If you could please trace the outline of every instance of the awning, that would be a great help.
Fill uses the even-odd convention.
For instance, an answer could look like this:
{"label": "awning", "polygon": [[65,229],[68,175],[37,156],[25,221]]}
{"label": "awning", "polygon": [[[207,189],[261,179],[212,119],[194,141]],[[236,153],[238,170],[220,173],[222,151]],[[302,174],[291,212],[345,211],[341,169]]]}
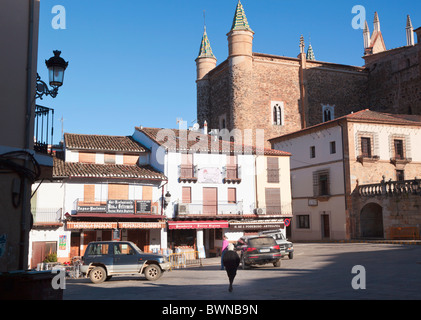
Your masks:
{"label": "awning", "polygon": [[224,228],[228,228],[229,226],[228,221],[169,221],[168,224],[168,228],[171,229],[209,229]]}
{"label": "awning", "polygon": [[117,229],[118,223],[116,222],[84,222],[78,221],[80,222],[67,222],[67,229]]}
{"label": "awning", "polygon": [[67,229],[161,229],[166,227],[165,222],[107,222],[83,222],[77,221],[79,222],[67,222]]}

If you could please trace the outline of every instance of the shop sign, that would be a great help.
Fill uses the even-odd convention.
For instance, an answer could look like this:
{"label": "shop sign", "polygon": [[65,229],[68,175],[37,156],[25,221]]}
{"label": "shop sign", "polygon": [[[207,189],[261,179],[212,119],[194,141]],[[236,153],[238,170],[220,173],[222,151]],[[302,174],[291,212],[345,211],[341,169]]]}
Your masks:
{"label": "shop sign", "polygon": [[116,229],[117,227],[117,222],[67,222],[67,229]]}
{"label": "shop sign", "polygon": [[228,228],[228,221],[190,221],[184,222],[178,221],[172,221],[168,222],[168,228],[171,229],[205,229]]}
{"label": "shop sign", "polygon": [[165,228],[165,223],[163,222],[119,222],[118,225],[120,229],[160,229]]}
{"label": "shop sign", "polygon": [[229,228],[235,230],[239,229],[244,230],[267,230],[280,229],[284,227],[284,225],[283,221],[281,222],[259,222],[239,223],[233,222],[229,224]]}
{"label": "shop sign", "polygon": [[92,212],[101,213],[105,213],[106,211],[106,205],[101,205],[99,206],[77,206],[77,212],[86,213],[86,212],[90,213]]}
{"label": "shop sign", "polygon": [[151,201],[149,200],[137,200],[136,203],[136,212],[139,213],[151,213]]}
{"label": "shop sign", "polygon": [[135,212],[135,204],[134,200],[108,200],[107,203],[106,213],[115,213],[130,214],[130,213],[134,214]]}

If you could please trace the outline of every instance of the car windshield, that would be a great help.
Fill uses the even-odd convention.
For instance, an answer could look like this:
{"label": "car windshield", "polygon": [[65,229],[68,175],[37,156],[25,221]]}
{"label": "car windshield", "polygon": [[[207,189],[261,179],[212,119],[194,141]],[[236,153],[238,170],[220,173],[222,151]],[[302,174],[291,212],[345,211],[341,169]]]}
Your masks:
{"label": "car windshield", "polygon": [[276,243],[275,240],[271,237],[258,237],[260,238],[255,238],[249,239],[249,242],[250,246],[255,247],[269,246],[273,246],[277,244]]}

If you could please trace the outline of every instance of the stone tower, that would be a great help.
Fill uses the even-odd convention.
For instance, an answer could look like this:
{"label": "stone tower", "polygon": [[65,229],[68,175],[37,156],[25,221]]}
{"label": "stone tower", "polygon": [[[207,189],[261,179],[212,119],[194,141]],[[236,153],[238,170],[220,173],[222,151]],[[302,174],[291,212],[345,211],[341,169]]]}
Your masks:
{"label": "stone tower", "polygon": [[[227,129],[238,129],[242,135],[245,129],[249,129],[248,119],[243,116],[249,114],[253,114],[253,98],[252,81],[250,81],[253,77],[253,39],[254,33],[248,23],[241,1],[238,1],[231,29],[227,34],[228,40],[228,47],[229,51],[228,60],[229,85],[230,89],[229,96],[230,111],[229,119],[227,119]],[[239,136],[233,134],[236,138]]]}

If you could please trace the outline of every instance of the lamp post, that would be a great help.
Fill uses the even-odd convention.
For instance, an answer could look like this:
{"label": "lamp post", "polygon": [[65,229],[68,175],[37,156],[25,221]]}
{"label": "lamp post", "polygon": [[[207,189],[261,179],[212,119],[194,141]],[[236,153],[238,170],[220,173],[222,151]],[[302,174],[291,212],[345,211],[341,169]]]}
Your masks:
{"label": "lamp post", "polygon": [[164,198],[164,207],[165,209],[168,205],[171,199],[171,195],[169,191],[167,191]]}
{"label": "lamp post", "polygon": [[64,78],[64,72],[69,64],[61,56],[60,58],[61,51],[53,50],[54,56],[49,59],[45,61],[49,74],[49,83],[52,88],[51,91],[45,82],[41,80],[40,76],[37,73],[36,98],[42,99],[43,95],[49,95],[53,98],[57,97],[59,87],[62,86]]}

